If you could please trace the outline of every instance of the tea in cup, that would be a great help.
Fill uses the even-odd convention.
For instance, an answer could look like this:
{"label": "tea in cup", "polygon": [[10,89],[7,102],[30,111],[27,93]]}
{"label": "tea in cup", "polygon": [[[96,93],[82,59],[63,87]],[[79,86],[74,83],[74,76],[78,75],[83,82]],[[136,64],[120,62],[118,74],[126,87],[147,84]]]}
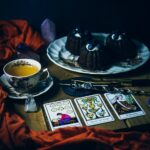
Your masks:
{"label": "tea in cup", "polygon": [[33,59],[17,59],[10,62],[9,62],[4,66],[3,71],[9,84],[13,87],[14,87],[16,91],[23,93],[27,93],[37,85],[43,72],[47,71],[48,72],[47,70],[43,70],[40,63],[37,61]]}

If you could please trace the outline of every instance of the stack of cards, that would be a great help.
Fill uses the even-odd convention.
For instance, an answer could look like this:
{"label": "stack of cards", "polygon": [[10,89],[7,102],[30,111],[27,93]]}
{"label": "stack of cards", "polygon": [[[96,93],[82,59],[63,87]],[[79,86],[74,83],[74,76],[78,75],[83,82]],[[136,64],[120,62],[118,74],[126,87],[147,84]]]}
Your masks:
{"label": "stack of cards", "polygon": [[[85,96],[83,97],[75,98],[74,101],[76,105],[85,124],[85,125],[90,126],[109,122],[114,121],[114,118],[111,113],[100,94],[95,94],[93,95]],[[71,126],[82,126],[82,125],[78,116],[71,100],[67,99],[68,100],[62,100],[54,102],[52,102],[44,104],[44,109],[50,126],[52,130],[59,128]],[[114,94],[110,93],[105,93],[104,95],[107,100],[119,119],[121,120],[124,119],[145,115],[145,112],[136,100],[131,94],[127,95],[126,95],[119,93]]]}

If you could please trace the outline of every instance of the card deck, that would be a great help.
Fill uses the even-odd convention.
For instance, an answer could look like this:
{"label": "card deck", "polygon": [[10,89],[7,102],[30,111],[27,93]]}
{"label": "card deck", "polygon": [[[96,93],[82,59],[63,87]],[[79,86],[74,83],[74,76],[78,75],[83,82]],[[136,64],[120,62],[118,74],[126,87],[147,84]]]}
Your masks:
{"label": "card deck", "polygon": [[102,98],[99,94],[94,94],[96,95],[92,95],[78,98],[75,99],[75,102],[86,125],[89,126],[90,126],[103,123],[114,121],[114,119],[112,115],[104,102]]}
{"label": "card deck", "polygon": [[44,109],[50,126],[52,130],[59,128],[73,126],[82,126],[82,125],[75,110],[73,105],[70,99],[66,99],[68,100],[62,100],[48,103],[44,104]]}
{"label": "card deck", "polygon": [[104,94],[109,103],[119,119],[121,120],[124,119],[135,117],[143,115],[145,115],[145,113],[141,106],[140,105],[136,100],[133,95],[129,94],[126,95],[121,93],[115,93],[117,94],[110,93],[106,93]]}

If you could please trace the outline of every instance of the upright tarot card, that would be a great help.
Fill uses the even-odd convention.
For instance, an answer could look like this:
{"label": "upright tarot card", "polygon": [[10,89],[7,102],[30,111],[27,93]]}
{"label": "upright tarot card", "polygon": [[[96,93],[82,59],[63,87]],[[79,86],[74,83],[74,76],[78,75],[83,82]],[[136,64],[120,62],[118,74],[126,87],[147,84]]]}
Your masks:
{"label": "upright tarot card", "polygon": [[87,126],[88,126],[104,123],[114,121],[114,119],[112,115],[104,102],[101,96],[97,94],[94,95],[93,95],[77,98],[75,100],[75,102],[79,110],[84,121]]}
{"label": "upright tarot card", "polygon": [[82,126],[80,121],[75,110],[73,105],[70,99],[66,99],[68,100],[62,100],[48,103],[44,104],[44,109],[50,126],[52,130],[59,128],[71,126]]}
{"label": "upright tarot card", "polygon": [[109,103],[114,111],[120,120],[130,118],[138,116],[145,115],[145,113],[141,106],[139,104],[136,100],[133,95],[130,94],[126,95],[119,93],[114,94],[110,93],[106,93],[104,94]]}

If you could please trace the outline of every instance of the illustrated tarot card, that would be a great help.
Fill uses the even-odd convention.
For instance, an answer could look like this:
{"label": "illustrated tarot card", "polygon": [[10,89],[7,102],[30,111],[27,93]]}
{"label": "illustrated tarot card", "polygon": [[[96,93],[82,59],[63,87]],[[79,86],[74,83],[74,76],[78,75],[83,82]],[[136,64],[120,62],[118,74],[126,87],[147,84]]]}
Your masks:
{"label": "illustrated tarot card", "polygon": [[92,95],[78,98],[75,99],[75,102],[85,123],[88,126],[97,125],[95,124],[100,124],[108,122],[114,121],[114,119],[112,115],[104,102],[102,98],[99,94],[94,94],[96,95]]}
{"label": "illustrated tarot card", "polygon": [[47,118],[50,126],[52,130],[59,128],[73,126],[82,126],[82,125],[75,110],[73,105],[70,99],[66,99],[68,100],[62,100],[48,103],[44,104],[44,109],[46,113]]}
{"label": "illustrated tarot card", "polygon": [[126,95],[121,93],[114,93],[116,94],[108,93],[103,94],[105,95],[105,96],[112,108],[115,112],[117,116],[120,120],[130,118],[139,116],[144,115],[145,115],[145,113],[141,106],[140,105],[134,97],[133,95],[129,94]]}

